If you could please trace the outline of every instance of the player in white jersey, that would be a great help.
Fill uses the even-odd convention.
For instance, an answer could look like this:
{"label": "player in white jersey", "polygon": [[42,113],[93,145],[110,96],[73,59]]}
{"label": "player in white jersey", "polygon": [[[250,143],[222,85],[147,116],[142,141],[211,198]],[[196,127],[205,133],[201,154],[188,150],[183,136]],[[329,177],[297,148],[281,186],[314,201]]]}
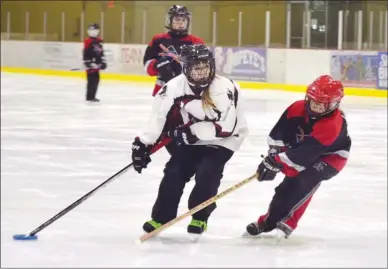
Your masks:
{"label": "player in white jersey", "polygon": [[[132,158],[135,170],[140,173],[150,161],[149,152],[163,132],[169,137],[176,146],[165,166],[163,179],[160,184],[157,198],[152,210],[151,220],[144,223],[143,228],[146,232],[150,232],[176,217],[179,203],[186,183],[195,175],[195,185],[189,197],[188,206],[191,209],[217,194],[223,174],[224,166],[239,148],[248,133],[239,86],[231,80],[225,77],[215,75],[215,60],[211,51],[203,44],[187,45],[182,48],[181,59],[183,73],[169,81],[162,89],[155,98],[152,113],[148,127],[140,136],[135,138],[132,147]],[[216,207],[215,202],[206,208],[194,214],[192,220],[187,229],[189,233],[201,234],[206,230],[208,218]],[[178,127],[169,130],[166,126],[169,117],[178,109],[183,123]]]}

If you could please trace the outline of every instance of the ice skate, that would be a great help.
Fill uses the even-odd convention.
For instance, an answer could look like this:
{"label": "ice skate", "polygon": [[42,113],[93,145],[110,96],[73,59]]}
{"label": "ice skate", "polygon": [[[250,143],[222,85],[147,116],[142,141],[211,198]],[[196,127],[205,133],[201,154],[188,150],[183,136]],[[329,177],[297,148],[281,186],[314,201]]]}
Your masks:
{"label": "ice skate", "polygon": [[143,230],[147,233],[149,233],[162,226],[162,224],[153,220],[150,220],[146,222],[143,225]]}
{"label": "ice skate", "polygon": [[242,236],[245,237],[252,237],[257,236],[263,232],[264,232],[265,228],[265,225],[261,224],[260,224],[257,222],[253,222],[248,225],[247,224],[246,230],[243,234]]}
{"label": "ice skate", "polygon": [[284,240],[288,238],[291,234],[293,230],[292,229],[292,228],[288,226],[288,225],[283,222],[279,222],[277,225],[276,232],[276,243],[279,244]]}
{"label": "ice skate", "polygon": [[207,230],[207,223],[204,221],[193,219],[192,220],[188,226],[187,228],[187,232],[189,233],[190,238],[194,241],[198,240],[198,239],[201,235],[201,234]]}
{"label": "ice skate", "polygon": [[95,98],[91,99],[88,99],[86,100],[87,102],[92,104],[93,103],[98,103],[101,101],[99,99]]}

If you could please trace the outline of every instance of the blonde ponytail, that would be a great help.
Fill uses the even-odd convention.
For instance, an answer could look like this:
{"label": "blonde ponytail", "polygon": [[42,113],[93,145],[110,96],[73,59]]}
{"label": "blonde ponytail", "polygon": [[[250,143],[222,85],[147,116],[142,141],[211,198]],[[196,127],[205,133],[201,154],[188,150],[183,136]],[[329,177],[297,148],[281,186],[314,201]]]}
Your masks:
{"label": "blonde ponytail", "polygon": [[210,86],[203,91],[202,98],[202,105],[204,109],[208,108],[212,109],[216,108],[216,107],[213,101],[210,96]]}

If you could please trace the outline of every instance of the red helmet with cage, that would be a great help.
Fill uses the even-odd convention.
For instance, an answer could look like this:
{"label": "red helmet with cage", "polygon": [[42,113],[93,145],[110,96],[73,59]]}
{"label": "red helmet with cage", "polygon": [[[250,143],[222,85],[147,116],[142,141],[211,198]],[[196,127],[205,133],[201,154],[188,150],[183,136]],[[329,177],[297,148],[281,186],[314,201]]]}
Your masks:
{"label": "red helmet with cage", "polygon": [[327,75],[323,75],[316,79],[312,84],[308,86],[305,99],[306,107],[308,114],[313,117],[321,116],[326,115],[330,113],[339,107],[340,102],[344,95],[344,89],[342,83],[338,81]]}

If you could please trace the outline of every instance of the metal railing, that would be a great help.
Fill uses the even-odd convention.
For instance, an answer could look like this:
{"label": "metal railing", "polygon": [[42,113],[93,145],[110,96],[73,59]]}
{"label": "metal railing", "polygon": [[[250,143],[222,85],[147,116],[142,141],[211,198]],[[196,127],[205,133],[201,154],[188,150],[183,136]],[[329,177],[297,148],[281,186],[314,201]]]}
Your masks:
{"label": "metal railing", "polygon": [[[194,10],[191,25],[191,32],[202,37],[208,45],[219,46],[252,46],[290,48],[354,50],[388,50],[388,14],[387,10],[365,12],[361,10],[352,11],[348,10],[339,10],[335,16],[338,21],[334,25],[329,22],[326,14],[324,22],[314,15],[314,11],[307,8],[297,14],[290,3],[285,9],[284,23],[280,25],[276,23],[279,14],[270,9],[264,11],[263,16],[258,18],[252,18],[252,14],[242,11],[229,15],[229,22],[221,9],[209,12],[206,16]],[[86,36],[86,29],[89,23],[95,22],[100,24],[101,29],[100,33],[105,42],[114,43],[130,43],[145,44],[149,42],[154,34],[164,31],[164,14],[153,15],[147,8],[136,10],[136,21],[133,20],[134,12],[128,12],[116,4],[114,15],[110,9],[93,13],[93,22],[85,11],[75,17],[73,12],[71,18],[65,11],[58,14],[51,14],[47,12],[32,17],[32,13],[28,11],[22,14],[6,12],[6,22],[4,28],[2,22],[2,39],[13,40],[32,40],[74,42],[82,41]],[[24,21],[24,25],[12,25],[16,21]],[[160,27],[155,26],[155,22],[160,22]],[[41,26],[37,25],[36,21],[41,21]],[[330,18],[334,18],[332,12]]]}

